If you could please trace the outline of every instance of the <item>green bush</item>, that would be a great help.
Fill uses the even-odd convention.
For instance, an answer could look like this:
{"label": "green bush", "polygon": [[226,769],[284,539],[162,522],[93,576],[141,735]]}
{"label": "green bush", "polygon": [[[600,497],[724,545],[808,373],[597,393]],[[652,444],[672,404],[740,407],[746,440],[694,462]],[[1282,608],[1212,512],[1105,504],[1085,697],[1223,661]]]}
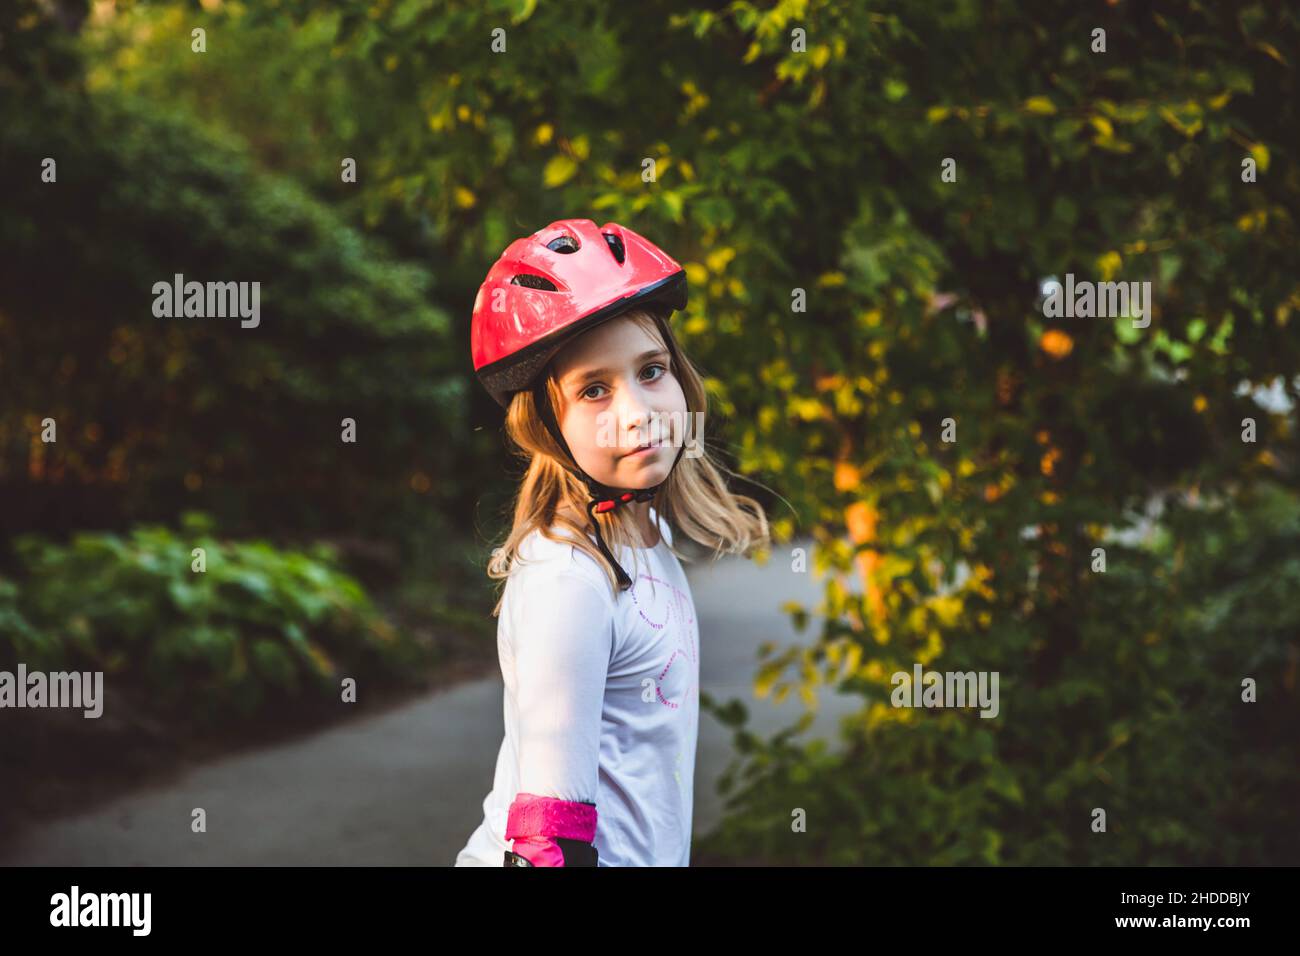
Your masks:
{"label": "green bush", "polygon": [[[58,534],[174,519],[184,509],[204,509],[232,533],[358,534],[411,546],[423,536],[442,537],[478,485],[467,462],[472,435],[464,426],[468,356],[446,311],[433,303],[435,278],[423,264],[396,260],[382,241],[362,235],[298,183],[258,168],[244,145],[209,131],[197,120],[109,90],[89,96],[42,88],[11,99],[0,90],[7,120],[0,128],[0,178],[13,181],[0,222],[0,373],[7,391],[0,418],[0,537],[28,531]],[[260,281],[260,325],[243,329],[240,320],[154,317],[154,285],[180,273],[189,281]],[[28,174],[47,156],[58,159],[57,185]],[[58,440],[31,451],[46,417],[57,422]],[[341,441],[345,417],[356,421],[356,442]]]}
{"label": "green bush", "polygon": [[[757,861],[810,864],[1225,865],[1293,865],[1300,861],[1300,836],[1293,822],[1300,749],[1300,699],[1296,686],[1297,634],[1300,628],[1300,503],[1294,493],[1267,485],[1230,503],[1168,508],[1153,544],[1141,548],[1107,544],[1107,572],[1091,574],[1086,598],[1071,609],[1081,640],[1049,671],[1026,650],[1058,637],[1026,614],[1004,627],[981,631],[974,589],[966,596],[975,613],[960,616],[942,633],[942,650],[926,670],[999,670],[1000,715],[986,721],[975,710],[890,708],[890,674],[911,668],[916,649],[867,639],[857,671],[877,678],[845,680],[839,690],[863,695],[867,706],[844,722],[845,748],[831,754],[822,742],[798,743],[790,731],[764,743],[741,731],[742,758],[725,775],[731,812],[718,830],[696,844],[701,855]],[[739,728],[745,711],[736,703],[716,710],[723,721]],[[1093,808],[1106,809],[1107,832],[1091,831]],[[1257,703],[1242,702],[1244,678],[1257,681]],[[794,808],[806,811],[807,832],[791,831]]]}
{"label": "green bush", "polygon": [[[34,669],[103,669],[107,683],[129,695],[148,712],[206,723],[253,715],[275,699],[338,699],[342,678],[391,677],[410,671],[411,654],[356,581],[336,568],[330,548],[319,545],[307,552],[279,550],[262,541],[225,541],[214,538],[210,518],[187,512],[179,531],[143,526],[124,536],[104,533],[78,534],[66,546],[27,534],[14,543],[24,575],[20,585],[0,580],[0,655]],[[197,548],[203,548],[206,571],[195,572]]]}

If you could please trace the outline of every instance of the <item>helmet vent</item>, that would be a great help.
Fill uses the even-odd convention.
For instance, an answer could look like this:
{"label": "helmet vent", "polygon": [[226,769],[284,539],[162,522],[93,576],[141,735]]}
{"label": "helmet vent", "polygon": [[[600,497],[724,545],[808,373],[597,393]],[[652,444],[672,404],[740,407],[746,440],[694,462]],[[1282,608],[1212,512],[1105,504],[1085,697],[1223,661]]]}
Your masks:
{"label": "helmet vent", "polygon": [[547,244],[547,248],[563,254],[571,254],[577,252],[579,248],[577,241],[571,236],[567,235],[561,235]]}
{"label": "helmet vent", "polygon": [[534,289],[554,292],[558,290],[554,283],[547,279],[541,276],[533,274],[519,274],[511,278],[511,283]]}
{"label": "helmet vent", "polygon": [[625,258],[625,251],[622,239],[616,235],[608,233],[602,233],[603,236],[617,262],[622,265]]}

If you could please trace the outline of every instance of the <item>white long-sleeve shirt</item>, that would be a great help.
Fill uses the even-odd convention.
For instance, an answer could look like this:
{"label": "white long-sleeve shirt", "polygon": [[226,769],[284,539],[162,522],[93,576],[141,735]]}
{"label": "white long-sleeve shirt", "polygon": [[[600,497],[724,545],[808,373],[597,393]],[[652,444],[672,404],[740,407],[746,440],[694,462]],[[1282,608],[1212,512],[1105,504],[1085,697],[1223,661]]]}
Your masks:
{"label": "white long-sleeve shirt", "polygon": [[573,545],[554,542],[535,532],[522,541],[520,554],[530,563],[516,565],[506,582],[498,626],[498,652],[504,684],[504,736],[496,762],[493,786],[483,802],[484,818],[456,858],[455,866],[500,866],[511,842],[503,839],[509,806],[519,792],[596,803],[598,866],[688,866],[690,853],[694,766],[698,729],[698,629],[690,588],[677,558],[669,549],[671,533],[664,522],[657,547],[616,551],[615,555],[635,584],[615,598],[600,563]]}

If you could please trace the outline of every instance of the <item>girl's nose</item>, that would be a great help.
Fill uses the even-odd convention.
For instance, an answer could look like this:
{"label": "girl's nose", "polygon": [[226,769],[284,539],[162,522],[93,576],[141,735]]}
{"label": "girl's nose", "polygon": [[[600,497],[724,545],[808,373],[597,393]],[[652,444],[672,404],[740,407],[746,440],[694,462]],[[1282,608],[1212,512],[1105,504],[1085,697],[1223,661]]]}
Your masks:
{"label": "girl's nose", "polygon": [[624,427],[631,438],[640,437],[640,441],[648,440],[652,437],[649,432],[654,412],[638,388],[632,388],[627,390],[621,412]]}

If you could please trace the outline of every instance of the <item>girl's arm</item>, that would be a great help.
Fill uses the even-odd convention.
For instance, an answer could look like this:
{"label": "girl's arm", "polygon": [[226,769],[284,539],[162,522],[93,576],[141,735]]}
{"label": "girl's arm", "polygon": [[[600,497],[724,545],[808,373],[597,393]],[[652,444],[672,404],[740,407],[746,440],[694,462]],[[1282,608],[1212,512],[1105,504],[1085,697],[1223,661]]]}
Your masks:
{"label": "girl's arm", "polygon": [[613,599],[601,592],[594,583],[569,569],[555,572],[540,568],[526,577],[516,608],[514,650],[519,732],[518,749],[520,789],[509,809],[505,838],[513,841],[513,851],[506,854],[505,865],[534,866],[595,866],[596,797],[599,767],[599,746],[605,685],[613,644]]}

